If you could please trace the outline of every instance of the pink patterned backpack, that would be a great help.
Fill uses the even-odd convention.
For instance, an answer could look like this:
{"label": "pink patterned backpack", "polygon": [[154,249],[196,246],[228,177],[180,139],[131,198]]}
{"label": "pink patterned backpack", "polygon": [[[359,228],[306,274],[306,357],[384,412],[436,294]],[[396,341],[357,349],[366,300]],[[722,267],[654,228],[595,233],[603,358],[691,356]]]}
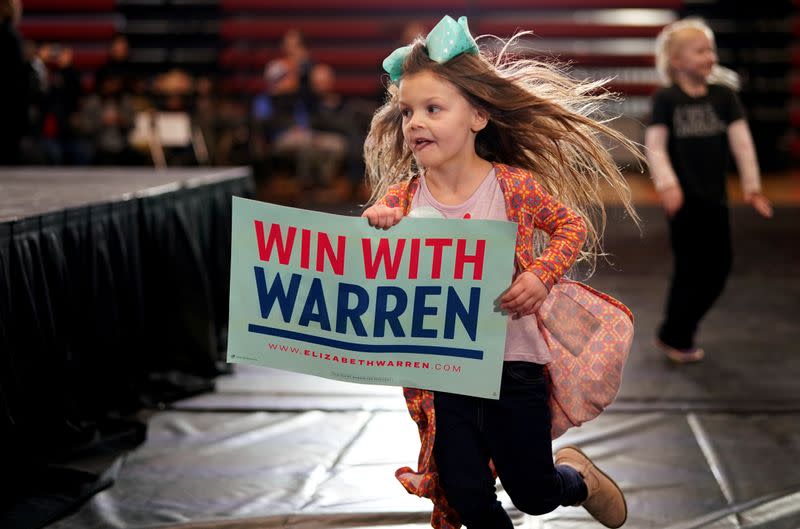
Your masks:
{"label": "pink patterned backpack", "polygon": [[594,418],[614,400],[620,388],[623,369],[629,353],[633,337],[633,317],[629,309],[619,301],[584,284],[572,281],[562,280],[553,286],[538,314],[541,331],[551,351],[552,361],[546,366],[550,384],[549,404],[552,416],[552,438],[558,437],[571,427],[579,425]]}

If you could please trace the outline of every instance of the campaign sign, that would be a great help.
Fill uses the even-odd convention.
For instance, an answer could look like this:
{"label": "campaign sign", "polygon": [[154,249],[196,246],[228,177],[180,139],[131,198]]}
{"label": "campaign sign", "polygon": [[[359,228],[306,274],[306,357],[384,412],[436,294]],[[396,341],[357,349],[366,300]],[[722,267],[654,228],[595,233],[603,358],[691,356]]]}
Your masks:
{"label": "campaign sign", "polygon": [[426,219],[405,218],[387,231],[371,227],[365,218],[314,212],[234,197],[233,208],[228,361],[260,365],[350,382],[423,388],[497,399],[499,392],[507,319],[496,307],[497,300],[512,280],[516,226],[506,221]]}

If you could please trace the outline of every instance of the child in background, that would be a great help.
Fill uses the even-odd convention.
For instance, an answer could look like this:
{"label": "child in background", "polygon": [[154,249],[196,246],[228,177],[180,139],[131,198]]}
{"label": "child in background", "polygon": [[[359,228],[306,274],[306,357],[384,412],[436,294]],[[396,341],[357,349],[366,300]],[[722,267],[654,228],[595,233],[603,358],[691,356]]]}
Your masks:
{"label": "child in background", "polygon": [[363,213],[372,226],[388,229],[416,208],[433,208],[446,218],[501,219],[517,222],[516,270],[510,287],[500,299],[502,309],[514,316],[509,318],[499,400],[407,388],[404,393],[413,418],[418,424],[422,441],[419,471],[396,474],[408,491],[434,500],[433,527],[510,529],[513,523],[495,496],[495,471],[517,509],[530,514],[546,514],[561,505],[582,505],[606,527],[620,527],[628,515],[622,490],[575,446],[560,449],[553,462],[548,387],[543,367],[550,361],[550,353],[539,330],[536,313],[551,288],[579,258],[591,261],[596,254],[605,216],[598,186],[604,181],[617,191],[632,217],[636,219],[626,182],[599,137],[609,134],[633,151],[632,143],[588,115],[603,101],[592,86],[569,79],[547,65],[532,60],[507,58],[506,47],[493,59],[470,36],[465,16],[457,22],[446,16],[427,36],[393,52],[383,63],[392,80],[386,103],[375,113],[364,149],[374,204]]}
{"label": "child in background", "polygon": [[760,177],[754,146],[741,104],[732,86],[738,85],[736,74],[718,66],[712,31],[701,19],[689,18],[666,26],[656,40],[656,66],[666,85],[654,95],[651,124],[646,131],[645,141],[650,172],[669,222],[674,268],[664,320],[657,334],[656,343],[672,361],[679,363],[695,362],[703,359],[704,351],[695,345],[695,334],[699,323],[721,293],[731,268],[732,254],[726,182],[728,153],[732,151],[738,168],[745,199],[765,218],[772,217],[771,203],[760,193]]}

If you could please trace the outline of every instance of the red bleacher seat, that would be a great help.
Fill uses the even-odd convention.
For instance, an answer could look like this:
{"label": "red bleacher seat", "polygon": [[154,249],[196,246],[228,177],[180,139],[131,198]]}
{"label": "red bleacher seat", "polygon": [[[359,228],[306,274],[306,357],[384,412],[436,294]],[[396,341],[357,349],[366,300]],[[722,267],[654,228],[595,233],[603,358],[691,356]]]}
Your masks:
{"label": "red bleacher seat", "polygon": [[608,67],[612,66],[617,67],[652,67],[655,63],[654,55],[640,54],[632,54],[628,55],[618,54],[587,54],[560,54],[555,57],[559,62],[566,62],[583,66],[591,66],[598,67],[603,66]]}
{"label": "red bleacher seat", "polygon": [[42,41],[76,41],[109,40],[117,33],[118,29],[114,20],[92,19],[88,18],[84,20],[24,19],[20,22],[20,31],[24,38]]}
{"label": "red bleacher seat", "polygon": [[800,107],[793,107],[790,112],[790,119],[792,126],[796,128],[800,128]]}
{"label": "red bleacher seat", "polygon": [[383,82],[389,79],[381,75],[375,75],[364,74],[360,75],[354,75],[342,76],[336,80],[336,90],[344,94],[362,96],[373,96],[382,92],[384,86]]}
{"label": "red bleacher seat", "polygon": [[663,29],[662,25],[595,24],[583,24],[568,22],[557,22],[531,19],[527,20],[500,21],[496,20],[478,20],[473,31],[477,34],[488,34],[497,35],[502,37],[509,36],[521,30],[531,30],[536,37],[558,38],[623,38],[640,37],[653,38]]}
{"label": "red bleacher seat", "polygon": [[95,70],[107,62],[109,54],[107,48],[101,49],[75,49],[73,55],[73,66],[79,70]]}
{"label": "red bleacher seat", "polygon": [[617,93],[627,97],[632,96],[650,96],[661,86],[657,83],[617,82],[611,81],[606,87],[609,91]]}
{"label": "red bleacher seat", "polygon": [[67,1],[61,0],[24,0],[23,5],[25,12],[110,12],[114,11],[116,7],[116,0],[71,0]]}
{"label": "red bleacher seat", "polygon": [[[326,18],[300,18],[302,19],[269,17],[259,18],[237,18],[225,20],[221,23],[220,34],[224,40],[271,40],[280,39],[290,27],[301,31],[307,39],[391,39],[392,35],[400,36],[404,25],[407,21],[403,19],[366,16],[358,20],[348,19],[336,22]],[[473,33],[509,36],[520,30],[532,30],[537,37],[563,38],[603,38],[638,37],[653,38],[662,30],[663,25],[589,24],[531,19],[506,20],[479,19],[471,25]],[[430,28],[435,24],[436,20],[420,20]]]}
{"label": "red bleacher seat", "polygon": [[383,60],[391,51],[391,49],[376,48],[370,49],[340,49],[326,48],[320,49],[312,50],[312,56],[316,62],[342,68],[346,67],[379,68]]}
{"label": "red bleacher seat", "polygon": [[[267,3],[263,0],[220,0],[220,8],[225,11],[275,11],[321,9],[336,10],[351,9],[355,10],[374,9],[430,9],[467,11],[481,8],[488,9],[514,8],[537,9],[569,9],[592,8],[600,9],[617,8],[648,8],[679,9],[684,6],[682,0],[481,0],[384,0],[371,6],[366,6],[362,0],[271,0]],[[457,16],[462,13],[452,12],[451,16]]]}
{"label": "red bleacher seat", "polygon": [[464,0],[408,0],[383,0],[370,6],[361,0],[271,0],[267,2],[263,0],[220,0],[219,4],[222,11],[251,11],[320,10],[340,10],[345,9],[362,10],[371,8],[376,10],[395,9],[401,8],[410,10],[423,8],[428,9],[466,9],[468,2]]}
{"label": "red bleacher seat", "polygon": [[[336,91],[348,96],[358,96],[371,97],[377,95],[382,90],[382,76],[377,74],[373,75],[365,74],[350,74],[337,76],[335,87]],[[264,91],[265,87],[263,76],[256,74],[250,75],[237,75],[223,80],[221,84],[223,92],[237,94],[255,94]]]}
{"label": "red bleacher seat", "polygon": [[305,17],[297,20],[291,19],[270,17],[259,19],[246,19],[242,18],[223,20],[220,27],[220,34],[223,39],[232,40],[240,39],[257,40],[280,39],[289,28],[299,29],[308,39],[320,38],[362,39],[366,38],[377,39],[384,38],[388,35],[401,35],[402,24],[395,24],[389,19],[368,18],[355,20],[351,19],[339,22],[334,22],[326,18],[311,18]]}
{"label": "red bleacher seat", "polygon": [[230,48],[221,51],[218,58],[218,63],[222,68],[237,69],[259,69],[264,67],[268,61],[272,60],[280,56],[280,52],[275,49],[259,49],[255,50],[247,49]]}
{"label": "red bleacher seat", "polygon": [[[326,47],[326,48],[311,48],[311,57],[315,62],[329,65],[339,69],[366,68],[379,68],[383,60],[392,50],[387,48],[346,48]],[[582,54],[562,53],[562,54],[542,56],[542,58],[556,61],[584,66],[651,67],[655,63],[652,55],[640,54],[636,55],[608,54]],[[229,48],[220,52],[218,64],[223,68],[230,69],[261,69],[270,61],[280,56],[280,50],[273,48],[249,49]]]}
{"label": "red bleacher seat", "polygon": [[237,76],[226,78],[221,81],[220,86],[223,93],[232,94],[246,94],[250,95],[262,92],[265,88],[265,83],[263,77],[254,75],[246,76],[237,75]]}
{"label": "red bleacher seat", "polygon": [[[660,13],[656,22],[626,23],[613,18],[613,9],[636,8],[659,11],[680,9],[684,3],[679,0],[390,0],[367,6],[359,0],[218,0],[224,16],[220,24],[220,37],[230,46],[221,52],[217,63],[230,78],[225,85],[228,91],[253,94],[264,89],[263,68],[270,60],[279,56],[279,42],[289,28],[299,29],[304,35],[313,60],[334,67],[337,73],[337,90],[346,95],[373,95],[381,91],[380,63],[398,44],[404,28],[412,22],[431,29],[445,12],[457,17],[469,11],[471,31],[476,35],[497,35],[505,39],[519,31],[531,31],[533,36],[525,41],[529,54],[538,54],[537,42],[543,42],[541,59],[571,64],[585,70],[599,69],[597,75],[604,76],[617,69],[631,69],[607,87],[625,96],[650,96],[657,87],[647,74],[655,64],[652,52],[641,47],[627,51],[607,45],[615,39],[627,38],[652,40],[661,31],[665,17]],[[586,47],[573,46],[569,39],[588,40]],[[571,13],[585,11],[586,16],[575,18]],[[545,42],[542,38],[560,40],[557,44]]]}
{"label": "red bleacher seat", "polygon": [[800,159],[800,137],[794,137],[791,142],[791,146],[790,148],[792,156],[795,159]]}
{"label": "red bleacher seat", "polygon": [[554,9],[614,9],[631,8],[654,9],[679,9],[683,7],[683,0],[475,0],[470,4],[475,8],[495,9],[508,8],[543,9],[547,8]]}
{"label": "red bleacher seat", "polygon": [[[336,82],[335,90],[347,96],[360,96],[371,97],[379,94],[383,88],[383,84],[386,80],[386,76],[379,74],[338,74]],[[262,74],[239,74],[226,79],[222,83],[223,91],[229,93],[254,94],[261,92],[265,89],[265,83]],[[658,84],[648,83],[633,83],[611,82],[605,87],[610,91],[627,96],[649,96],[658,88]]]}
{"label": "red bleacher seat", "polygon": [[[311,55],[314,62],[330,65],[335,68],[378,68],[383,60],[391,50],[381,48],[377,49],[328,48],[311,48]],[[256,49],[249,49],[229,48],[220,53],[218,64],[224,68],[262,69],[269,61],[281,56],[280,51],[274,48]]]}

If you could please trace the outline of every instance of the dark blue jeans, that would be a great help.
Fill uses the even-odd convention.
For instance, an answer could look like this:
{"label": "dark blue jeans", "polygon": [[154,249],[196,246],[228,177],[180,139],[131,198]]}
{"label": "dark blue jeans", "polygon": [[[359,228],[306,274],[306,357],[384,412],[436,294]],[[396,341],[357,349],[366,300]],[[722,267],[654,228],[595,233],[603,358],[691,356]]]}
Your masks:
{"label": "dark blue jeans", "polygon": [[525,362],[504,362],[500,398],[493,400],[435,391],[436,428],[434,454],[441,484],[449,503],[461,516],[463,524],[470,529],[511,529],[513,524],[496,497],[494,480],[488,465],[489,459],[493,461],[499,478],[515,506],[527,514],[544,514],[562,505],[576,505],[587,497],[587,489],[579,473],[570,467],[553,465],[550,417],[547,382],[541,365]]}

